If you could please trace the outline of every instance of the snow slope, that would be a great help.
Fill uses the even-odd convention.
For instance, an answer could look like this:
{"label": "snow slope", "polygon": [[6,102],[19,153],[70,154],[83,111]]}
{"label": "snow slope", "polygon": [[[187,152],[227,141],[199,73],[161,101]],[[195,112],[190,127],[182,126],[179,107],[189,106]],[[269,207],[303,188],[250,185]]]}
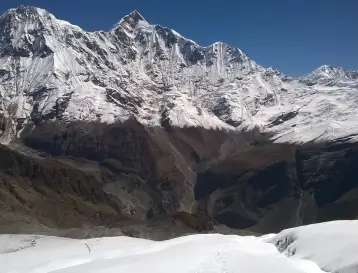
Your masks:
{"label": "snow slope", "polygon": [[41,273],[50,272],[62,273],[79,272],[153,272],[157,273],[176,272],[180,273],[191,272],[219,273],[223,272],[258,273],[274,272],[279,273],[314,273],[318,272],[351,273],[356,273],[358,266],[358,221],[336,221],[299,227],[285,230],[277,234],[266,235],[261,237],[211,234],[203,235],[192,235],[161,242],[125,237],[113,237],[79,240],[56,237],[33,235],[0,235],[0,273],[7,272]]}
{"label": "snow slope", "polygon": [[288,258],[278,252],[274,245],[262,242],[261,238],[248,237],[216,235],[195,235],[178,238],[167,241],[159,242],[123,237],[104,238],[85,240],[77,240],[53,237],[22,235],[0,235],[0,272],[37,273],[54,272],[58,273],[83,272],[114,272],[118,273],[125,272],[131,273],[142,272],[165,273],[170,272],[187,273],[212,273],[226,272],[255,273],[267,272],[284,273],[316,273],[323,272],[312,261]]}
{"label": "snow slope", "polygon": [[315,262],[319,267],[328,272],[353,273],[358,272],[358,221],[336,221],[306,226],[285,230],[274,236],[263,240],[272,243],[284,254],[289,257],[300,259],[308,259]]}
{"label": "snow slope", "polygon": [[271,132],[276,142],[300,142],[354,136],[358,133],[358,72],[324,66],[304,78],[292,79],[273,69],[261,67],[240,50],[220,42],[204,47],[168,28],[150,24],[136,10],[126,16],[108,31],[86,32],[79,27],[58,19],[46,11],[38,8],[22,6],[5,12],[0,18],[0,94],[1,98],[0,113],[7,120],[2,132],[2,143],[14,136],[26,123],[57,119],[68,121],[94,121],[106,123],[121,122],[131,117],[148,126],[159,126],[165,121],[178,127],[193,126],[231,130],[240,130],[258,128],[263,132]]}

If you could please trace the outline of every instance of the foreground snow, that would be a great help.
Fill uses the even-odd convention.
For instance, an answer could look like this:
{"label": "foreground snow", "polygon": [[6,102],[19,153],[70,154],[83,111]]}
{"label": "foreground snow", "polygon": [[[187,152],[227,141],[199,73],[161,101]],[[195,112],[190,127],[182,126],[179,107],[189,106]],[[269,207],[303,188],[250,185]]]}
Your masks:
{"label": "foreground snow", "polygon": [[96,272],[107,273],[114,272],[118,273],[125,272],[134,273],[138,272],[173,273],[199,272],[208,273],[228,272],[253,273],[269,272],[280,273],[316,273],[320,272],[351,273],[358,273],[358,221],[338,221],[301,227],[285,230],[276,235],[267,235],[260,237],[244,237],[232,235],[220,235],[216,234],[202,235],[193,235],[160,242],[124,237],[113,237],[83,240],[78,240],[55,237],[28,235],[0,235],[0,272],[12,272],[41,273],[50,272],[63,273]]}
{"label": "foreground snow", "polygon": [[0,272],[34,272],[38,273],[45,272],[67,273],[74,272],[132,272],[153,272],[157,273],[178,272],[201,272],[210,273],[225,272],[258,273],[271,271],[277,273],[308,273],[323,272],[312,262],[307,260],[291,259],[279,253],[274,245],[262,242],[261,238],[249,237],[214,235],[196,235],[184,237],[162,242],[155,242],[146,240],[123,237],[119,237],[83,240],[77,240],[53,237],[26,235],[2,235],[0,239]]}
{"label": "foreground snow", "polygon": [[299,259],[308,259],[314,261],[321,268],[326,271],[345,273],[358,273],[358,221],[337,221],[333,222],[323,223],[285,230],[278,234],[263,241],[274,243],[280,251],[287,256]]}

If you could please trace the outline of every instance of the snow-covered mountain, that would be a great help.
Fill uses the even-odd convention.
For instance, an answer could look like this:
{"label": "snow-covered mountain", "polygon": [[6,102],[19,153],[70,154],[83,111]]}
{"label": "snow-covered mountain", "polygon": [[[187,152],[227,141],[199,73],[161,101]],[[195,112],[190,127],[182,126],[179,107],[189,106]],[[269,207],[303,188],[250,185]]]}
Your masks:
{"label": "snow-covered mountain", "polygon": [[346,141],[354,141],[358,135],[358,73],[324,65],[305,77],[294,79],[274,69],[260,66],[239,50],[220,42],[204,47],[168,28],[150,24],[136,10],[125,17],[108,31],[88,32],[59,19],[42,9],[22,6],[5,12],[0,18],[0,143],[11,143],[6,147],[0,144],[0,216],[0,231],[11,222],[6,231],[24,227],[24,215],[39,227],[76,228],[86,225],[120,225],[123,220],[145,221],[162,217],[169,222],[181,223],[191,230],[206,231],[214,229],[213,221],[237,229],[248,229],[255,232],[274,232],[294,226],[331,220],[357,218],[357,145]]}
{"label": "snow-covered mountain", "polygon": [[[4,118],[2,129],[4,142],[20,131],[24,124],[53,119],[68,121],[96,121],[106,123],[122,122],[134,116],[140,123],[148,126],[169,125],[181,127],[198,127],[237,130],[258,128],[263,132],[271,132],[277,142],[305,142],[315,139],[326,139],[342,137],[358,132],[358,95],[357,72],[323,66],[304,79],[292,79],[273,69],[259,66],[239,49],[231,47],[221,42],[204,47],[168,28],[150,24],[136,11],[124,17],[108,31],[86,32],[79,27],[58,19],[46,11],[38,8],[22,6],[9,10],[0,17],[0,78],[1,112]],[[327,84],[326,78],[333,79],[334,84]]]}
{"label": "snow-covered mountain", "polygon": [[327,65],[323,65],[318,68],[308,75],[301,78],[301,81],[309,85],[319,84],[324,85],[331,85],[329,86],[339,85],[343,86],[351,84],[357,87],[358,71],[346,70],[341,67],[334,67]]}

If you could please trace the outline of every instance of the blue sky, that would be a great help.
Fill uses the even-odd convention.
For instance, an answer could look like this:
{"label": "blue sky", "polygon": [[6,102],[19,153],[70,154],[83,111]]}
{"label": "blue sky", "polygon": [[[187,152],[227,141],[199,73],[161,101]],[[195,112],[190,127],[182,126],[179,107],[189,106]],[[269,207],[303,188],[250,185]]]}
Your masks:
{"label": "blue sky", "polygon": [[222,0],[218,1],[188,0],[175,1],[155,0],[101,0],[97,1],[81,0],[1,0],[0,4],[0,14],[10,8],[22,4],[40,7],[48,10],[57,17],[78,25],[87,31],[98,30],[107,30],[124,16],[136,8],[150,23],[163,25],[174,29],[183,35],[194,40],[201,45],[208,45],[216,41],[222,41],[241,49],[259,64],[276,68],[289,75],[296,76],[308,73],[320,65],[325,64],[336,66],[342,66],[348,69],[358,69],[358,0]]}

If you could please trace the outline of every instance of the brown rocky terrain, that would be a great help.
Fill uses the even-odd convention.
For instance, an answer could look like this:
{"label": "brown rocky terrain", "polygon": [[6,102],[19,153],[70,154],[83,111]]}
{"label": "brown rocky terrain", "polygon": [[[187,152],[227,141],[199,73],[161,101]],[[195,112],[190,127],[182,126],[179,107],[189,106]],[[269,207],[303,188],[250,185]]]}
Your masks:
{"label": "brown rocky terrain", "polygon": [[215,226],[222,224],[234,229],[263,233],[274,232],[293,226],[335,219],[354,219],[358,214],[358,197],[357,166],[358,160],[357,145],[343,140],[332,143],[311,143],[299,146],[272,143],[267,136],[254,132],[209,131],[202,128],[146,128],[135,121],[109,125],[94,123],[65,123],[58,121],[27,125],[19,140],[0,148],[0,203],[1,213],[0,222],[1,232],[47,232],[57,230],[57,234],[67,234],[63,229],[72,230],[73,236],[98,235],[98,227],[102,226],[100,234],[127,234],[136,236],[161,238],[153,230],[163,230],[163,238],[192,232],[205,232],[216,230]]}

